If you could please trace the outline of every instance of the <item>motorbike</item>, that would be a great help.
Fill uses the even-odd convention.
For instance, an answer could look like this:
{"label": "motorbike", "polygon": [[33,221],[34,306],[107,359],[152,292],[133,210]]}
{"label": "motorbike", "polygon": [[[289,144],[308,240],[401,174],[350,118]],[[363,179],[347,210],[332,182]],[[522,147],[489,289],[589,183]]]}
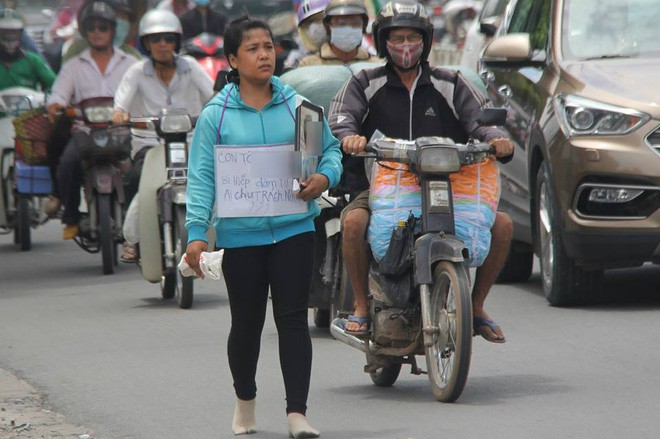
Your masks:
{"label": "motorbike", "polygon": [[[43,123],[31,124],[29,130],[22,125],[18,137],[14,125],[17,117],[32,111],[43,105],[45,98],[43,93],[24,87],[11,87],[0,91],[0,144],[2,148],[0,159],[0,234],[14,233],[14,243],[18,244],[21,250],[30,250],[32,245],[31,229],[45,223],[49,218],[43,213],[42,202],[52,191],[52,184],[49,166],[33,163],[16,151],[14,144],[20,146],[22,142],[41,143],[45,148],[46,138],[40,138],[43,133],[34,133],[33,127],[45,125]],[[35,113],[32,117],[35,122],[40,118],[44,118],[45,114]]]}
{"label": "motorbike", "polygon": [[164,108],[158,116],[131,119],[131,127],[155,131],[160,140],[159,144],[146,152],[137,195],[139,206],[138,228],[141,272],[147,282],[160,284],[161,294],[164,299],[178,298],[179,307],[183,309],[191,308],[193,301],[193,277],[183,277],[176,267],[187,248],[187,232],[184,226],[186,215],[186,192],[188,157],[188,146],[187,137],[195,122],[184,108]]}
{"label": "motorbike", "polygon": [[122,166],[130,159],[131,145],[131,135],[128,125],[112,125],[113,107],[113,97],[99,97],[82,100],[79,104],[67,107],[63,112],[67,117],[83,123],[84,127],[77,128],[73,133],[81,156],[84,176],[83,185],[87,211],[82,214],[79,225],[81,230],[74,240],[79,247],[92,254],[101,252],[103,274],[113,274],[118,261],[117,246],[123,242],[122,228],[125,209],[125,197]]}
{"label": "motorbike", "polygon": [[[472,312],[470,278],[467,263],[469,256],[465,243],[455,235],[454,211],[450,175],[465,166],[484,162],[495,150],[487,144],[470,141],[464,144],[449,144],[446,139],[435,137],[421,137],[412,142],[389,139],[373,140],[367,145],[365,157],[373,158],[378,162],[391,162],[405,164],[418,179],[421,190],[421,218],[416,219],[422,226],[415,229],[414,247],[410,250],[412,262],[398,278],[403,280],[402,296],[394,297],[392,279],[385,276],[384,266],[372,259],[370,263],[368,280],[371,326],[371,332],[358,336],[345,332],[345,319],[335,318],[331,324],[331,333],[334,338],[364,352],[367,360],[365,370],[377,386],[390,387],[397,379],[403,364],[411,364],[411,374],[428,374],[432,392],[438,401],[453,402],[461,395],[469,373],[472,339]],[[507,110],[490,108],[482,111],[479,120],[480,126],[503,125]],[[423,371],[417,365],[415,355],[425,355],[427,371]]]}
{"label": "motorbike", "polygon": [[229,70],[228,62],[224,55],[224,38],[221,36],[205,32],[184,42],[183,47],[184,53],[196,59],[211,79],[216,80],[219,73],[220,72]]}

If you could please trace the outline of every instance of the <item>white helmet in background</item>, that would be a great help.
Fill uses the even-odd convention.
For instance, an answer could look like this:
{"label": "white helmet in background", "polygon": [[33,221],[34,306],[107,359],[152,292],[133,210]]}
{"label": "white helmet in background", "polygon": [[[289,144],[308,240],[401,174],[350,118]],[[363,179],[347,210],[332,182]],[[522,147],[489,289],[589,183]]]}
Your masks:
{"label": "white helmet in background", "polygon": [[177,39],[175,51],[178,53],[181,47],[182,26],[178,17],[172,12],[164,10],[151,10],[144,14],[139,23],[139,38],[142,45],[146,51],[145,37],[155,34],[171,33],[176,35]]}

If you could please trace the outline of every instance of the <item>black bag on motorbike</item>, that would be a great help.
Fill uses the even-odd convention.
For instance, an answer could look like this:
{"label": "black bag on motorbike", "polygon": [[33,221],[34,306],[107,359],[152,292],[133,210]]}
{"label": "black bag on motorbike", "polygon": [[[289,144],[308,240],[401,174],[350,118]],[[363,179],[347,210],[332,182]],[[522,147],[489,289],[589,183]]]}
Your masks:
{"label": "black bag on motorbike", "polygon": [[404,224],[399,226],[393,230],[389,246],[384,256],[379,264],[380,273],[389,276],[400,276],[409,271],[413,263],[414,237],[414,231],[416,219],[411,212]]}

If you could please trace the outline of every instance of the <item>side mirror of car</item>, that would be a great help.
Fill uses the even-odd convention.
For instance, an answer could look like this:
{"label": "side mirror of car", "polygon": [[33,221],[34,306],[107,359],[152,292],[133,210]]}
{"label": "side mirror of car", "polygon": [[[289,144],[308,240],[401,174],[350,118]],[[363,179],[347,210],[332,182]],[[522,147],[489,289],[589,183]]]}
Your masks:
{"label": "side mirror of car", "polygon": [[481,126],[501,126],[505,125],[507,116],[507,110],[504,108],[483,108],[477,118],[477,123]]}
{"label": "side mirror of car", "polygon": [[481,60],[485,67],[491,64],[512,63],[529,61],[532,53],[531,48],[530,37],[528,33],[513,33],[498,37],[491,41],[484,49]]}

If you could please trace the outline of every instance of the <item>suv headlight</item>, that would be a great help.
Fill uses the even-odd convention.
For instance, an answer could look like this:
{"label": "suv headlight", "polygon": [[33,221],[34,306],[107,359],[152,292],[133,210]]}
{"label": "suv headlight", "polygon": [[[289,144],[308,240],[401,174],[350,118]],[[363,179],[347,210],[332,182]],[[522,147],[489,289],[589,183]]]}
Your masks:
{"label": "suv headlight", "polygon": [[625,135],[640,127],[650,119],[650,115],[627,108],[619,107],[572,95],[559,95],[554,98],[553,104],[563,132],[568,137],[578,135]]}
{"label": "suv headlight", "polygon": [[185,133],[189,132],[192,128],[192,124],[191,119],[188,114],[169,114],[161,116],[160,124],[160,129],[165,133]]}

